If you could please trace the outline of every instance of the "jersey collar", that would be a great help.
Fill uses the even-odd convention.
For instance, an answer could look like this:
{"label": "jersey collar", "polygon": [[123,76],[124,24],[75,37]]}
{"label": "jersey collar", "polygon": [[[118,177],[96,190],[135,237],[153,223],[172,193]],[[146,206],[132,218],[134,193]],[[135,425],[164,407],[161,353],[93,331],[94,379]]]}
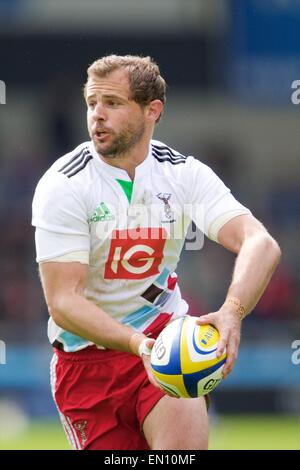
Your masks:
{"label": "jersey collar", "polygon": [[[96,150],[92,141],[90,141],[90,150],[94,158],[95,162],[101,169],[103,171],[108,174],[114,178],[117,178],[128,181],[131,181],[127,171],[113,166],[107,163],[100,158]],[[148,153],[146,159],[136,167],[135,174],[135,179],[143,176],[150,173],[149,172],[152,166],[153,159],[152,154],[152,147],[150,142]]]}

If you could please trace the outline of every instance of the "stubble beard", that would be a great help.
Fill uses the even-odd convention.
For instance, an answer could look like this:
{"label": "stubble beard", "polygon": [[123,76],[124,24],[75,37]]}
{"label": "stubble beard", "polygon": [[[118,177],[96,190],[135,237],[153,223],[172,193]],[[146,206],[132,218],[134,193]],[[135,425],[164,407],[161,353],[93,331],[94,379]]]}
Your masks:
{"label": "stubble beard", "polygon": [[132,148],[136,146],[141,140],[144,135],[145,131],[145,124],[141,119],[136,126],[131,125],[125,130],[114,136],[110,145],[103,148],[101,144],[94,138],[94,143],[97,153],[103,157],[110,159],[120,158],[124,155],[128,154]]}

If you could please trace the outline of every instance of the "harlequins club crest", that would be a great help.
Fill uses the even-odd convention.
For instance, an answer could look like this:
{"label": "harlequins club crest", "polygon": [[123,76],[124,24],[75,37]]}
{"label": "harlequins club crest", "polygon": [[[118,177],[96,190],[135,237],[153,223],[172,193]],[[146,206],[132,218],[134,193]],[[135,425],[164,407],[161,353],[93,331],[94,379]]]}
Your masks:
{"label": "harlequins club crest", "polygon": [[87,421],[85,420],[81,420],[73,423],[75,429],[78,431],[80,440],[81,440],[81,444],[84,446],[87,440],[86,429],[87,425]]}
{"label": "harlequins club crest", "polygon": [[157,194],[157,197],[164,202],[164,216],[165,218],[161,220],[161,222],[166,223],[170,223],[175,222],[174,213],[171,209],[169,202],[171,195],[170,193],[161,193]]}

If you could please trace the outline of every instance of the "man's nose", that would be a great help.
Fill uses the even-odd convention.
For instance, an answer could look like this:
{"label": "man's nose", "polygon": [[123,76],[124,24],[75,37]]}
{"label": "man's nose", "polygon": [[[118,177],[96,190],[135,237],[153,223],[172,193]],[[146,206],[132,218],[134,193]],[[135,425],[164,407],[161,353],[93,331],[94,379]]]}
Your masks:
{"label": "man's nose", "polygon": [[93,112],[93,116],[95,120],[106,120],[107,117],[106,112],[104,107],[101,103],[97,103],[94,108]]}

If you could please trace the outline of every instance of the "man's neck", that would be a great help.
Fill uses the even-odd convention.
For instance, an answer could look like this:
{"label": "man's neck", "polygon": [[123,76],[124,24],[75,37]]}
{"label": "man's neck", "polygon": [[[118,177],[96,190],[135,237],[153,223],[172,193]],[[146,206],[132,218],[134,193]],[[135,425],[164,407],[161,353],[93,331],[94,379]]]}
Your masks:
{"label": "man's neck", "polygon": [[149,141],[143,142],[136,145],[127,153],[120,154],[119,156],[113,158],[109,156],[107,157],[100,155],[100,158],[108,164],[115,167],[125,170],[128,174],[132,181],[134,180],[135,172],[136,167],[142,163],[147,157],[149,149]]}

